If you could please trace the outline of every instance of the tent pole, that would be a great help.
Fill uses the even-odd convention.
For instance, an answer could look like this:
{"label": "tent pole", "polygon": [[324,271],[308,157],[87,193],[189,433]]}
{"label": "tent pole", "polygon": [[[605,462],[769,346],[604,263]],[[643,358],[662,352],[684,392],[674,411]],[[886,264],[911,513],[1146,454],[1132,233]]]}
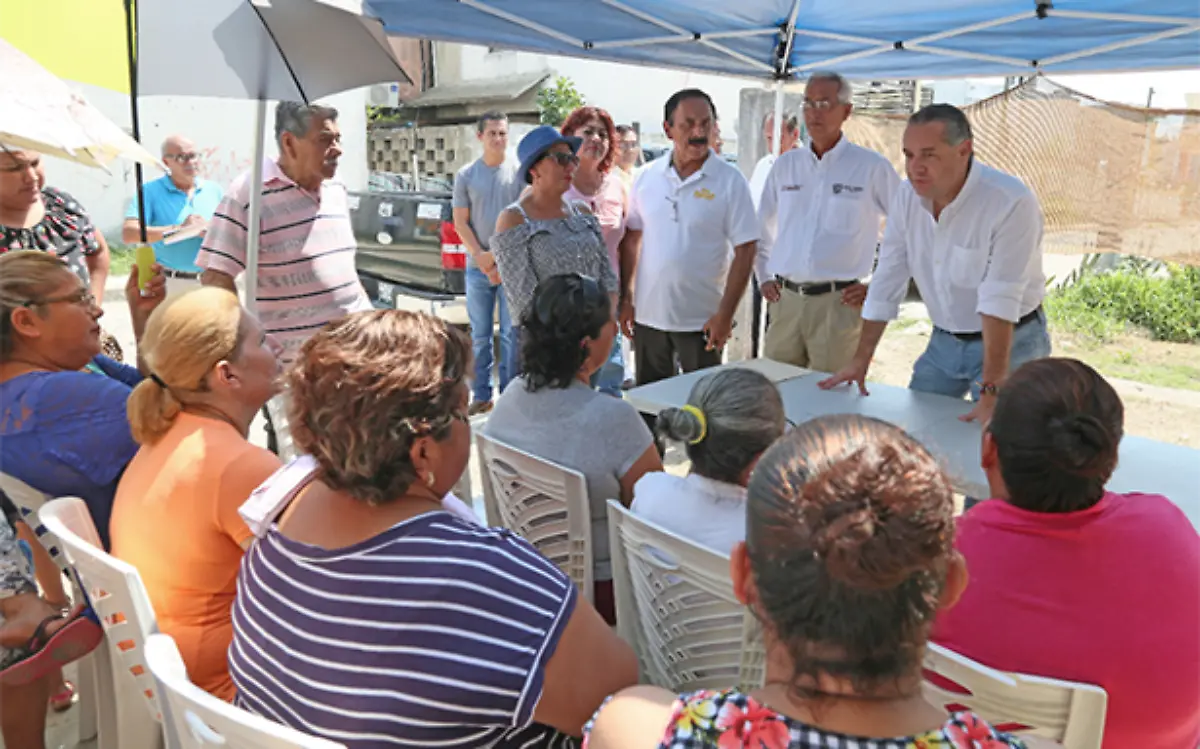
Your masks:
{"label": "tent pole", "polygon": [[264,135],[267,103],[264,98],[258,98],[256,109],[254,140],[254,158],[251,171],[249,212],[248,210],[246,280],[244,294],[245,298],[244,305],[252,314],[256,312],[255,306],[257,291],[258,260],[261,229],[261,209],[264,150]]}
{"label": "tent pole", "polygon": [[778,80],[775,84],[774,109],[773,120],[773,137],[772,154],[777,157],[781,154],[781,148],[784,102],[784,80]]}
{"label": "tent pole", "polygon": [[[132,135],[134,139],[140,143],[139,103],[137,65],[137,38],[138,28],[136,8],[132,0],[123,0],[126,20],[126,45],[130,91],[130,104]],[[144,182],[142,163],[138,161],[134,165],[140,241],[143,245],[147,244],[147,231],[143,184]]]}

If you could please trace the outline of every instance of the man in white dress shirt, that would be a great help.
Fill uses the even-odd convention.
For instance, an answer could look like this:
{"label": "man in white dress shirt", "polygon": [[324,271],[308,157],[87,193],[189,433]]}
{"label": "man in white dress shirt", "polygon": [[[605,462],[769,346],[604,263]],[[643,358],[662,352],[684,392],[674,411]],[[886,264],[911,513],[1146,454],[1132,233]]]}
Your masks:
{"label": "man in white dress shirt", "polygon": [[650,163],[637,178],[631,191],[626,234],[620,247],[621,279],[620,321],[624,332],[633,339],[638,385],[673,377],[679,369],[688,372],[721,364],[722,349],[731,335],[735,313],[753,271],[759,228],[747,181],[739,170],[709,148],[717,116],[710,97],[696,88],[676,92],[666,103],[664,129],[674,143],[672,152]]}
{"label": "man in white dress shirt", "polygon": [[837,73],[819,72],[810,77],[805,90],[804,116],[811,140],[810,147],[782,153],[768,176],[760,205],[761,236],[756,271],[759,287],[771,306],[764,351],[765,357],[824,372],[837,372],[849,364],[858,348],[861,325],[860,309],[865,289],[860,282],[872,272],[882,221],[901,180],[884,156],[849,142],[841,130],[852,109],[850,83]]}
{"label": "man in white dress shirt", "polygon": [[[763,133],[768,153],[758,161],[752,173],[750,181],[751,193],[756,209],[760,207],[762,194],[769,174],[778,157],[774,151],[774,114],[769,114],[764,118]],[[783,118],[783,124],[781,130],[781,145],[780,154],[786,153],[797,147],[800,134],[799,121],[795,115],[788,115]]]}
{"label": "man in white dress shirt", "polygon": [[889,320],[896,318],[910,279],[914,279],[935,327],[926,350],[915,364],[909,388],[961,398],[968,393],[978,404],[962,419],[986,423],[993,411],[997,392],[1009,372],[1025,362],[1050,355],[1050,341],[1042,308],[1045,286],[1042,261],[1043,214],[1034,195],[1019,179],[981,164],[973,155],[971,127],[962,111],[948,104],[933,104],[911,116],[903,141],[909,181],[901,186],[891,206],[877,268],[866,297],[861,340],[853,361],[844,370],[820,383],[825,389],[853,381],[864,395],[868,367]]}

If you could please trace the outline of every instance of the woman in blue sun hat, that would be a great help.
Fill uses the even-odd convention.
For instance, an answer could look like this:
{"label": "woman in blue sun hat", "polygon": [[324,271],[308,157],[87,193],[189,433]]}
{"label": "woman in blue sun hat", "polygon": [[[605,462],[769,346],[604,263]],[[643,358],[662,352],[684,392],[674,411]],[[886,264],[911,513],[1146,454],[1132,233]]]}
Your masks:
{"label": "woman in blue sun hat", "polygon": [[579,160],[577,154],[582,142],[579,137],[567,137],[551,126],[540,126],[527,134],[518,145],[519,177],[529,185],[517,202],[500,214],[491,243],[513,320],[521,320],[532,301],[535,289],[540,282],[553,276],[575,273],[596,279],[602,289],[612,297],[615,310],[618,280],[610,262],[599,222],[586,205],[568,202],[563,196],[570,187]]}

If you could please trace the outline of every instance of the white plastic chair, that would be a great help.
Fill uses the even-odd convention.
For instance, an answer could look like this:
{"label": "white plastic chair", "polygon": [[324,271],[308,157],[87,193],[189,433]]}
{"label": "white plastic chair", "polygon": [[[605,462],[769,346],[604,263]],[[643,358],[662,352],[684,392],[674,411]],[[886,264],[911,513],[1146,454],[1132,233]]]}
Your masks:
{"label": "white plastic chair", "polygon": [[480,433],[475,436],[483,475],[485,506],[488,525],[509,529],[528,541],[544,556],[559,567],[576,585],[586,600],[593,602],[594,586],[591,517],[586,481],[583,474],[522,451]]}
{"label": "white plastic chair", "polygon": [[964,705],[993,725],[1016,724],[1031,727],[1026,733],[1060,742],[1065,749],[1097,749],[1101,747],[1107,708],[1107,694],[1101,687],[1049,678],[1004,672],[993,669],[944,647],[929,642],[924,661],[924,668],[967,690],[968,694],[954,691],[925,680],[924,691],[928,702],[951,709]]}
{"label": "white plastic chair", "polygon": [[[50,500],[50,496],[7,474],[0,472],[0,488],[10,498],[51,558],[68,578],[75,589],[74,600],[80,600],[80,589],[67,559],[56,536],[48,531],[38,516],[39,509]],[[79,739],[83,742],[97,736],[97,716],[100,708],[99,701],[101,683],[98,678],[96,658],[93,654],[78,661],[76,683],[79,700]]]}
{"label": "white plastic chair", "polygon": [[641,680],[677,693],[701,689],[722,689],[734,686],[750,689],[762,686],[765,676],[765,659],[760,625],[748,608],[736,599],[731,581],[729,557],[682,538],[631,513],[617,501],[609,499],[607,507],[618,634],[633,647],[641,665]]}
{"label": "white plastic chair", "polygon": [[313,737],[236,707],[210,694],[191,683],[175,642],[170,636],[159,633],[148,636],[144,649],[146,662],[157,685],[159,697],[173,729],[168,734],[179,743],[168,749],[196,749],[218,746],[228,749],[345,749],[344,745],[320,738]]}
{"label": "white plastic chair", "polygon": [[138,571],[131,565],[113,557],[102,550],[98,535],[85,503],[79,498],[60,498],[49,501],[39,511],[40,520],[58,539],[104,629],[107,648],[98,648],[95,654],[100,691],[99,710],[99,749],[149,749],[162,746],[161,717],[152,676],[145,666],[143,649],[146,637],[156,631],[156,618]]}
{"label": "white plastic chair", "polygon": [[271,426],[274,431],[279,458],[286,463],[294,459],[298,455],[295,447],[287,417],[285,394],[279,394],[269,400],[266,405],[271,421]]}

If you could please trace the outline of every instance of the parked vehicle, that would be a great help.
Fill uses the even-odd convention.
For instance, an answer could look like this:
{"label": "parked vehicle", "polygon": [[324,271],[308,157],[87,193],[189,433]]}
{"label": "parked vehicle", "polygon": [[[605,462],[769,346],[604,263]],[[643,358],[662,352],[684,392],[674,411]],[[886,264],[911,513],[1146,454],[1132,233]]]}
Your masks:
{"label": "parked vehicle", "polygon": [[431,307],[461,299],[465,296],[465,277],[466,251],[453,225],[451,195],[448,191],[387,191],[350,193],[350,213],[357,245],[357,264],[359,276],[368,295],[377,307],[395,308],[399,297],[413,297],[431,302]]}

